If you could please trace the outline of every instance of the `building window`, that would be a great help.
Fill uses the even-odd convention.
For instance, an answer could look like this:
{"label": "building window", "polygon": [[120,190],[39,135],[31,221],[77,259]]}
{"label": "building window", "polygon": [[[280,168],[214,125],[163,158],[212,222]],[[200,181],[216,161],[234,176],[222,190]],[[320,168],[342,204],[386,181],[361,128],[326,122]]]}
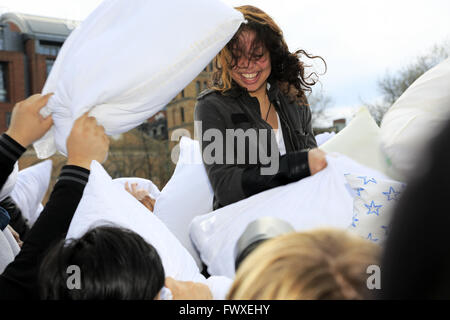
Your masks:
{"label": "building window", "polygon": [[181,92],[181,97],[184,98],[185,97],[185,93],[183,89]]}
{"label": "building window", "polygon": [[185,116],[184,109],[182,106],[180,109],[181,115],[181,120],[183,124],[185,121]]}
{"label": "building window", "polygon": [[37,52],[38,53],[44,55],[46,55],[57,56],[61,48],[62,44],[62,43],[47,41],[41,41],[39,42],[39,46]]}
{"label": "building window", "polygon": [[213,62],[210,62],[209,67],[211,73],[213,70]]}
{"label": "building window", "polygon": [[8,101],[7,82],[7,67],[8,67],[7,63],[3,62],[0,62],[0,102],[6,102]]}
{"label": "building window", "polygon": [[176,111],[175,107],[172,111],[172,114],[173,124],[176,125]]}
{"label": "building window", "polygon": [[201,91],[201,82],[199,81],[196,82],[196,87],[197,93],[198,95]]}
{"label": "building window", "polygon": [[10,124],[12,112],[6,112],[5,114],[6,126],[8,129]]}
{"label": "building window", "polygon": [[52,68],[54,64],[55,60],[51,59],[46,59],[46,76],[48,77]]}
{"label": "building window", "polygon": [[207,81],[204,81],[204,89],[207,89],[208,87]]}

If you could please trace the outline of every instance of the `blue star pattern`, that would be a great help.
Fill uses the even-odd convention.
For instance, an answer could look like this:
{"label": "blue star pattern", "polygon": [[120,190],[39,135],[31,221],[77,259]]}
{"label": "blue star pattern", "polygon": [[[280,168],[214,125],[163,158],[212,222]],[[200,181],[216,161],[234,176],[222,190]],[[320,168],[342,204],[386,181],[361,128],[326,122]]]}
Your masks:
{"label": "blue star pattern", "polygon": [[366,239],[372,241],[372,242],[376,242],[380,239],[374,237],[373,235],[372,237],[372,233],[369,233]]}
{"label": "blue star pattern", "polygon": [[363,205],[368,209],[367,215],[374,214],[378,216],[379,216],[379,209],[383,206],[381,205],[376,205],[372,199],[370,206],[366,204]]}
{"label": "blue star pattern", "polygon": [[377,182],[374,178],[370,178],[370,179],[366,176],[360,176],[356,178],[363,179],[364,183],[364,185],[366,185],[370,183],[371,182],[377,184]]}
{"label": "blue star pattern", "polygon": [[359,220],[357,217],[357,214],[354,214],[352,218],[352,222],[351,226],[353,227],[357,227],[356,222],[360,221]]}
{"label": "blue star pattern", "polygon": [[396,192],[392,186],[391,185],[388,192],[383,192],[384,195],[387,196],[387,200],[389,201],[394,200],[398,200],[399,198],[400,192]]}
{"label": "blue star pattern", "polygon": [[389,227],[387,226],[383,226],[385,225],[381,226],[381,230],[382,228],[385,232],[386,237],[388,235]]}
{"label": "blue star pattern", "polygon": [[359,193],[365,189],[363,188],[356,188],[354,189],[358,196],[361,196],[361,193]]}

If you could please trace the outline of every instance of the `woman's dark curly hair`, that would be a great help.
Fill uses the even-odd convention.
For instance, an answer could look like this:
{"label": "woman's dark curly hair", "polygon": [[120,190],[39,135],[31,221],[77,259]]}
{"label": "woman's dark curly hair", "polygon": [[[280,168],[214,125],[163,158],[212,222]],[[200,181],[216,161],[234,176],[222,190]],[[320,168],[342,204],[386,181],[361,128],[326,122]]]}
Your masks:
{"label": "woman's dark curly hair", "polygon": [[255,37],[250,50],[251,54],[249,59],[258,59],[257,49],[261,47],[266,48],[270,54],[272,71],[268,79],[269,83],[273,83],[277,82],[284,94],[288,95],[292,100],[303,99],[305,91],[311,91],[311,87],[318,81],[311,76],[318,77],[315,72],[305,77],[305,67],[304,63],[300,61],[299,56],[303,55],[311,59],[318,58],[324,62],[326,69],[326,63],[320,56],[311,56],[303,50],[299,50],[293,53],[290,52],[284,38],[281,30],[271,17],[261,10],[252,6],[247,5],[234,8],[242,13],[247,21],[247,23],[241,25],[239,29],[233,37],[214,59],[215,66],[217,70],[213,75],[212,81],[213,89],[217,90],[223,93],[235,86],[232,80],[230,71],[236,65],[243,53],[239,40],[240,34],[245,31],[251,31],[255,32]]}

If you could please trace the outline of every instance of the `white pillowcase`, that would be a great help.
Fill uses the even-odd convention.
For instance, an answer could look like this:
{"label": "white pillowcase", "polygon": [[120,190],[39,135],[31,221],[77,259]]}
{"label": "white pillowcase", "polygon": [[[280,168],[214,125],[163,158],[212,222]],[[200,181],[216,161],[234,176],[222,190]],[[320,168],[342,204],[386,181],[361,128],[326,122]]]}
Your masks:
{"label": "white pillowcase", "polygon": [[200,282],[207,284],[212,291],[214,298],[223,299],[223,294],[231,283],[231,279],[221,278],[206,279],[199,272],[198,268],[193,259],[186,250],[160,220],[143,206],[138,205],[136,199],[124,189],[120,183],[114,183],[111,178],[98,162],[93,161],[91,165],[91,172],[81,200],[70,225],[66,239],[78,238],[84,235],[89,229],[103,225],[113,225],[129,229],[140,235],[149,243],[155,247],[161,258],[166,275],[178,280]]}
{"label": "white pillowcase", "polygon": [[172,0],[160,1],[138,0],[109,0],[101,3],[70,35],[64,44],[57,58],[42,93],[55,92],[42,112],[43,116],[52,113],[54,124],[53,129],[34,145],[39,158],[50,157],[57,149],[66,155],[66,140],[74,121],[84,113],[88,111],[104,126],[107,134],[112,135],[123,133],[137,126],[163,108],[177,94],[196,77],[232,37],[244,20],[242,14],[228,5],[218,0]]}
{"label": "white pillowcase", "polygon": [[18,172],[18,163],[17,161],[14,165],[13,170],[10,175],[9,175],[7,180],[3,186],[0,192],[0,201],[2,201],[11,194],[12,190],[13,190],[16,183]]}
{"label": "white pillowcase", "polygon": [[352,222],[348,229],[357,234],[363,238],[382,245],[386,239],[389,231],[389,226],[394,209],[400,197],[406,186],[404,183],[391,180],[386,180],[375,178],[369,175],[361,175],[347,174],[346,178],[351,187],[355,190],[354,209],[354,213],[352,218]]}
{"label": "white pillowcase", "polygon": [[353,197],[343,174],[352,173],[370,174],[380,178],[387,178],[383,174],[359,164],[344,156],[332,154],[327,156],[328,164],[327,168],[315,175],[293,183],[268,190],[194,219],[190,227],[192,239],[200,253],[202,259],[208,267],[209,274],[214,275],[234,276],[234,250],[238,239],[249,223],[257,219],[265,217],[273,217],[287,221],[298,231],[303,231],[325,226],[346,229],[352,220]]}
{"label": "white pillowcase", "polygon": [[202,263],[198,253],[191,240],[189,234],[189,225],[196,216],[211,212],[213,209],[213,203],[214,193],[211,186],[202,161],[199,142],[186,137],[182,137],[179,144],[180,154],[175,170],[171,178],[161,192],[159,197],[156,202],[154,213],[167,226],[194,258],[200,269],[202,267]]}
{"label": "white pillowcase", "polygon": [[21,210],[23,216],[31,227],[34,224],[38,217],[38,209],[48,189],[51,177],[52,169],[52,160],[46,160],[18,172],[17,180],[14,188],[11,193],[11,196]]}
{"label": "white pillowcase", "polygon": [[360,163],[366,166],[382,172],[387,175],[391,176],[393,174],[389,170],[380,146],[380,129],[370,114],[366,107],[362,107],[356,114],[350,123],[341,131],[319,147],[326,152],[337,152],[343,154]]}
{"label": "white pillowcase", "polygon": [[315,136],[316,142],[317,142],[317,146],[320,146],[329,140],[333,137],[334,137],[336,133],[334,132],[326,132],[319,134]]}
{"label": "white pillowcase", "polygon": [[382,149],[392,165],[392,171],[393,169],[403,182],[412,173],[417,159],[422,156],[423,152],[422,150],[433,137],[440,131],[442,126],[450,115],[450,57],[421,76],[409,87],[387,112],[382,120],[381,129],[381,139]]}

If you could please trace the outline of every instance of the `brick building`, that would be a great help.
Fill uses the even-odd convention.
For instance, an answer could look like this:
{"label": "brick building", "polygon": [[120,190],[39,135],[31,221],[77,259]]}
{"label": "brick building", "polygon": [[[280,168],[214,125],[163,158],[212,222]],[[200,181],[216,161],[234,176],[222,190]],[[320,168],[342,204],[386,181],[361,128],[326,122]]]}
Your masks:
{"label": "brick building", "polygon": [[56,57],[63,43],[72,30],[71,27],[75,24],[68,24],[67,20],[16,13],[5,13],[0,18],[0,130],[4,131],[8,126],[12,109],[15,103],[33,94],[41,92]]}
{"label": "brick building", "polygon": [[191,138],[194,138],[194,109],[196,102],[196,98],[200,92],[207,88],[213,71],[213,63],[211,62],[193,81],[166,106],[167,112],[168,138],[170,139],[174,130],[179,129],[186,129],[190,134]]}

